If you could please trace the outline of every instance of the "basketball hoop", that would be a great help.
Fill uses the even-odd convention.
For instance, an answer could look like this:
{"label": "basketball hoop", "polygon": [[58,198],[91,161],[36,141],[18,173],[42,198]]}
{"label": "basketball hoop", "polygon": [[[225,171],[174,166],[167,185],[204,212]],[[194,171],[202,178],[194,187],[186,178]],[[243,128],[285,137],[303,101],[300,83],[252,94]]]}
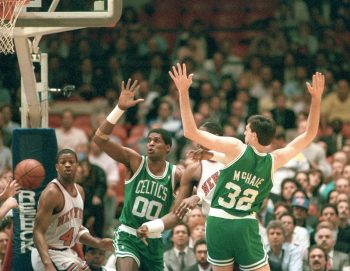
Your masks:
{"label": "basketball hoop", "polygon": [[29,0],[0,0],[0,53],[7,54],[14,54],[14,49],[13,32],[14,30],[15,24],[23,6],[29,3]]}

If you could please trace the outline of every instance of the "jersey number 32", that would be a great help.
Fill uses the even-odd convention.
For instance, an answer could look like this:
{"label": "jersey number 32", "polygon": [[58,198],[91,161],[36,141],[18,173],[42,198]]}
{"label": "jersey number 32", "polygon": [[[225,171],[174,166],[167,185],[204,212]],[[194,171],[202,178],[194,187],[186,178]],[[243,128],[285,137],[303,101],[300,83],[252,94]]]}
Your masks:
{"label": "jersey number 32", "polygon": [[227,198],[220,197],[218,200],[219,205],[220,205],[228,209],[232,209],[233,208],[237,210],[246,211],[250,210],[252,206],[252,204],[255,200],[259,192],[253,189],[249,188],[242,191],[241,187],[236,184],[232,182],[228,182],[227,184],[226,182],[225,188],[229,190],[233,190],[233,192],[227,194]]}

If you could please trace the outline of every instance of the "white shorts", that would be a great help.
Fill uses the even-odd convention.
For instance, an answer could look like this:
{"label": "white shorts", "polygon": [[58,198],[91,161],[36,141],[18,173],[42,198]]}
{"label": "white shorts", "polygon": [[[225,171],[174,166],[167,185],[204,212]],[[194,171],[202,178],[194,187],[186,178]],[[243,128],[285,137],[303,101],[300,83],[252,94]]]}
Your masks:
{"label": "white shorts", "polygon": [[[71,271],[78,270],[86,270],[89,268],[86,262],[79,258],[76,252],[72,249],[68,249],[61,251],[48,249],[49,255],[53,263],[57,270],[63,271],[67,270]],[[38,250],[35,248],[33,248],[31,254],[31,260],[34,271],[46,271],[40,257]]]}

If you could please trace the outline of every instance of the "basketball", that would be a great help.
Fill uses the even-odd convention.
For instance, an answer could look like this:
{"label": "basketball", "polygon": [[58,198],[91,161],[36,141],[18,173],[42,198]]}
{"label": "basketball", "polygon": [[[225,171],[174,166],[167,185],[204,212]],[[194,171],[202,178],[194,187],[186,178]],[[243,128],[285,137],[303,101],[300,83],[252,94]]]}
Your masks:
{"label": "basketball", "polygon": [[15,178],[16,180],[23,189],[27,189],[29,190],[38,188],[42,182],[45,176],[45,170],[42,164],[38,161],[34,159],[26,159],[18,163],[15,169]]}

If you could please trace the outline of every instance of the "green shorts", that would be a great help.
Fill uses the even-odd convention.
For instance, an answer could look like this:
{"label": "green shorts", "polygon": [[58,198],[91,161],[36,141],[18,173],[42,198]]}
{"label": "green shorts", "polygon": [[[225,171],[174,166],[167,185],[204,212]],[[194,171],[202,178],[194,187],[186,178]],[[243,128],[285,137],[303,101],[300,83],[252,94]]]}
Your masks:
{"label": "green shorts", "polygon": [[206,226],[206,235],[208,250],[208,261],[215,266],[224,266],[231,265],[235,262],[239,265],[242,270],[250,270],[259,268],[268,263],[268,256],[264,250],[259,232],[259,228],[258,221],[255,219],[244,218],[246,219],[226,219],[210,216],[208,216]]}
{"label": "green shorts", "polygon": [[115,230],[114,239],[113,241],[115,249],[115,254],[117,258],[126,257],[130,257],[134,259],[142,271],[164,271],[163,252],[163,243],[161,238],[154,238],[156,239],[147,238],[148,246],[147,246],[137,237],[131,234],[119,230]]}

